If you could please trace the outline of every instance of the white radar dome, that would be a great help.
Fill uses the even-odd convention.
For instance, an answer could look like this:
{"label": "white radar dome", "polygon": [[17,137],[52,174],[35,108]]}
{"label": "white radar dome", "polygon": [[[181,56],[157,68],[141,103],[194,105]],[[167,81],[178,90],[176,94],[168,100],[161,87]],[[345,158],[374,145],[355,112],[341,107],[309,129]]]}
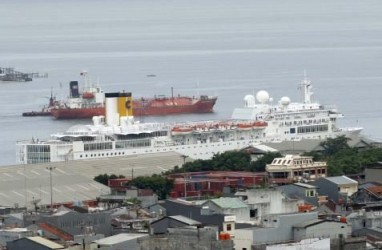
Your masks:
{"label": "white radar dome", "polygon": [[255,97],[252,95],[246,95],[244,98],[245,107],[253,107],[255,104]]}
{"label": "white radar dome", "polygon": [[267,91],[262,90],[258,92],[257,91],[256,97],[257,101],[263,104],[269,101],[269,95]]}
{"label": "white radar dome", "polygon": [[285,96],[280,99],[280,104],[284,106],[288,106],[289,105],[291,101],[289,97]]}

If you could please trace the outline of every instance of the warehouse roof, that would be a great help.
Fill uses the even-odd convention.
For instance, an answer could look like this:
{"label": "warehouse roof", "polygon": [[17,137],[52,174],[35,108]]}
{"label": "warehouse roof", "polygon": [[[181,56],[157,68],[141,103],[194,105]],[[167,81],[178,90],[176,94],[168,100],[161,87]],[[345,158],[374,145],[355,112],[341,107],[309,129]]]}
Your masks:
{"label": "warehouse roof", "polygon": [[[50,180],[52,181],[53,203],[77,202],[76,201],[92,200],[103,194],[108,194],[110,190],[108,187],[94,181],[93,178],[100,174],[110,174],[123,175],[127,177],[131,176],[133,171],[134,176],[149,175],[162,172],[171,169],[177,165],[179,166],[183,164],[183,159],[180,154],[168,152],[169,153],[162,153],[108,158],[93,160],[83,160],[53,163],[18,165],[8,166],[0,168],[0,206],[15,206],[24,207],[25,205],[32,207],[32,200],[42,200],[37,204],[42,205],[50,204]],[[52,170],[49,170],[50,166]]]}

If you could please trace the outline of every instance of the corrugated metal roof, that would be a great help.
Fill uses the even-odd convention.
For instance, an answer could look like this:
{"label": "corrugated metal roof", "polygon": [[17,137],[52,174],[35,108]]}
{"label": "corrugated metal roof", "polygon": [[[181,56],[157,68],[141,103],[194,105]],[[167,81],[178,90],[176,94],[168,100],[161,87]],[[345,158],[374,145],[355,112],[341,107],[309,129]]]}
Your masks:
{"label": "corrugated metal roof", "polygon": [[[310,151],[321,150],[325,149],[319,144],[327,139],[324,138],[322,139],[307,139],[296,141],[287,141],[264,143],[263,144],[270,147],[275,149],[281,152],[305,152]],[[349,135],[350,140],[348,142],[349,146],[354,147],[361,146],[365,144],[372,144],[376,142],[365,137],[357,135]]]}
{"label": "corrugated metal roof", "polygon": [[178,153],[170,152],[165,153],[151,154],[106,158],[94,160],[83,160],[53,163],[35,164],[4,166],[0,168],[0,206],[6,206],[15,207],[15,203],[20,207],[27,205],[32,208],[32,200],[41,200],[38,205],[50,205],[50,171],[46,168],[52,166],[52,178],[53,200],[54,203],[74,202],[88,200],[92,200],[101,195],[111,193],[109,188],[93,180],[95,176],[106,173],[110,174],[123,175],[129,177],[133,170],[134,176],[149,175],[172,169],[174,166],[183,164],[183,159]]}
{"label": "corrugated metal roof", "polygon": [[336,176],[334,177],[326,177],[326,179],[334,183],[339,185],[346,184],[358,184],[358,182],[346,176]]}
{"label": "corrugated metal roof", "polygon": [[265,152],[278,152],[278,150],[276,149],[263,144],[259,145],[254,145],[253,148],[260,151]]}
{"label": "corrugated metal roof", "polygon": [[101,239],[95,241],[93,241],[99,245],[103,246],[112,245],[127,241],[143,237],[147,236],[147,234],[143,234],[125,233],[122,233],[115,235]]}
{"label": "corrugated metal roof", "polygon": [[28,239],[33,241],[39,244],[49,248],[52,249],[64,249],[64,246],[63,246],[52,241],[51,241],[39,236],[35,236],[33,237],[27,237]]}
{"label": "corrugated metal roof", "polygon": [[304,183],[295,183],[292,185],[301,186],[299,187],[309,188],[313,189],[317,187],[316,186]]}
{"label": "corrugated metal roof", "polygon": [[359,184],[359,189],[367,189],[371,187],[378,186],[382,186],[382,184],[378,182],[366,182],[368,183],[364,183],[360,185]]}
{"label": "corrugated metal roof", "polygon": [[174,219],[184,223],[188,225],[200,225],[201,223],[195,220],[193,220],[184,216],[180,215],[176,215],[174,216],[169,216],[167,217],[172,218]]}
{"label": "corrugated metal roof", "polygon": [[211,199],[210,201],[215,203],[218,206],[222,208],[247,208],[248,206],[248,205],[244,203],[244,202],[237,198],[222,197],[218,199]]}

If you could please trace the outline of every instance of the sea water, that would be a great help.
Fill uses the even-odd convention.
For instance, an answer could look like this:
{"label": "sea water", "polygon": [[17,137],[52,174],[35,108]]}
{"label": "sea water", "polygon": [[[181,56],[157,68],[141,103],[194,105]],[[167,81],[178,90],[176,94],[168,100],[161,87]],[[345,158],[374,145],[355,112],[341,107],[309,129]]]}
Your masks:
{"label": "sea water", "polygon": [[171,95],[171,86],[176,94],[195,96],[200,94],[217,95],[218,99],[214,113],[202,115],[187,115],[140,118],[144,121],[162,121],[166,122],[228,119],[234,108],[243,106],[243,96],[267,89],[275,102],[283,96],[289,96],[292,101],[300,101],[298,86],[306,71],[314,86],[315,99],[324,104],[335,104],[345,115],[339,125],[364,127],[363,134],[373,138],[382,138],[382,103],[381,99],[382,85],[382,1],[330,0],[314,1],[292,0],[242,0],[238,1],[226,0],[128,0],[66,0],[0,0],[0,67],[11,67],[24,72],[48,73],[48,78],[35,79],[31,82],[0,82],[0,166],[16,164],[15,144],[18,140],[46,138],[53,133],[65,130],[76,124],[88,124],[92,120],[56,120],[51,117],[21,117],[22,112],[41,109],[48,102],[51,92],[60,100],[68,97],[70,80],[81,80],[80,71],[87,70],[94,82],[98,81],[105,92],[124,91],[132,92],[135,97],[151,97],[155,95]]}

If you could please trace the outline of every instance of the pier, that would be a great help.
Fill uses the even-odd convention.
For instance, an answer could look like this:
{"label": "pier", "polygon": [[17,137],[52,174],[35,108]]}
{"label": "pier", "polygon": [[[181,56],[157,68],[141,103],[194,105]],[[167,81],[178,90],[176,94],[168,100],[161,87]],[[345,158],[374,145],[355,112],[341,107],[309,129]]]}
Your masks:
{"label": "pier", "polygon": [[25,73],[14,70],[15,69],[10,67],[6,68],[0,67],[0,81],[7,81],[24,82],[28,82],[33,80],[33,78],[47,78],[49,74],[45,73]]}

